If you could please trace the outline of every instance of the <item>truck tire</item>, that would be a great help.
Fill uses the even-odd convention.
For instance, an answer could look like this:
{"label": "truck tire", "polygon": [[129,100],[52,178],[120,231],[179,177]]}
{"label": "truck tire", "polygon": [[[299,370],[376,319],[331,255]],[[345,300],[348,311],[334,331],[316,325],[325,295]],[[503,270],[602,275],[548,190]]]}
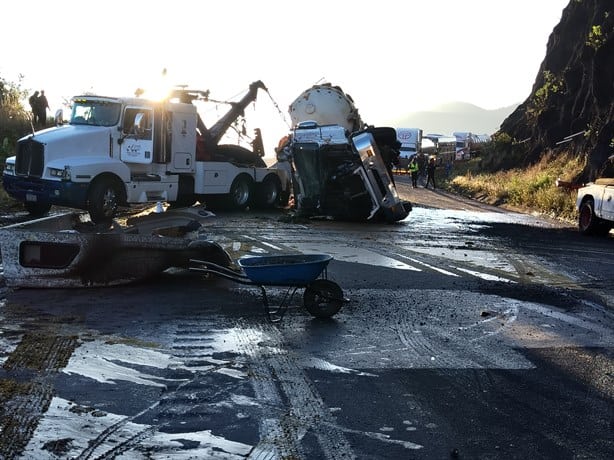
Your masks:
{"label": "truck tire", "polygon": [[187,208],[193,206],[197,201],[194,195],[182,195],[178,196],[177,200],[169,203],[169,208],[172,209]]}
{"label": "truck tire", "polygon": [[594,233],[596,225],[596,220],[597,218],[594,213],[594,203],[593,199],[586,199],[581,205],[579,211],[578,224],[579,232],[584,235],[589,235]]}
{"label": "truck tire", "polygon": [[89,195],[88,205],[88,209],[91,221],[96,224],[110,222],[115,215],[121,201],[122,192],[116,181],[109,178],[101,178],[92,185]]}
{"label": "truck tire", "polygon": [[227,206],[232,210],[245,210],[252,202],[253,180],[247,175],[240,175],[235,178],[231,186],[230,191],[226,198]]}
{"label": "truck tire", "polygon": [[24,202],[24,206],[27,212],[33,217],[42,217],[46,215],[50,210],[52,205],[50,203],[40,202]]}
{"label": "truck tire", "polygon": [[592,198],[588,198],[583,201],[580,207],[578,221],[579,232],[584,235],[605,235],[609,233],[611,226],[597,217],[594,211],[594,201]]}
{"label": "truck tire", "polygon": [[170,202],[169,203],[169,209],[175,209],[188,208],[194,205],[197,201],[195,197],[193,196],[179,196],[176,201]]}
{"label": "truck tire", "polygon": [[280,203],[281,199],[282,187],[279,178],[274,175],[268,175],[257,187],[256,204],[259,208],[268,209],[276,207]]}
{"label": "truck tire", "polygon": [[173,209],[189,207],[193,206],[197,201],[196,197],[194,193],[194,182],[193,178],[186,177],[180,175],[178,183],[178,193],[176,201],[170,202],[169,207]]}

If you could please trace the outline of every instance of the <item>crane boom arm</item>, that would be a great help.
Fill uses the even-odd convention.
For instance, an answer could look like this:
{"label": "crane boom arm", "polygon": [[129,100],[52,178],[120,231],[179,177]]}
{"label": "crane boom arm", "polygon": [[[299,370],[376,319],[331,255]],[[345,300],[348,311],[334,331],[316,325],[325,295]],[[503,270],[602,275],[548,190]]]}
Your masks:
{"label": "crane boom arm", "polygon": [[212,127],[208,129],[209,140],[214,144],[218,143],[224,134],[236,119],[243,114],[246,107],[252,102],[256,100],[258,89],[268,90],[262,81],[258,80],[250,84],[247,94],[238,102],[232,102],[230,110],[215,123]]}

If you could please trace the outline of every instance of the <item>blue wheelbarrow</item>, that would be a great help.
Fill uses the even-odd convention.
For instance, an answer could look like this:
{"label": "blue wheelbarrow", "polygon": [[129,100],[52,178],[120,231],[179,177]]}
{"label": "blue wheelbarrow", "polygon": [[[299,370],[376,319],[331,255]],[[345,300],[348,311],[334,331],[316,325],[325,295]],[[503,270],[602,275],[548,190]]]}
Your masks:
{"label": "blue wheelbarrow", "polygon": [[[304,288],[303,305],[312,316],[319,318],[330,318],[340,310],[345,300],[339,284],[327,279],[327,267],[332,258],[329,254],[287,254],[285,255],[255,256],[244,256],[237,260],[237,264],[240,270],[233,270],[210,262],[193,259],[189,260],[196,266],[191,266],[190,270],[196,271],[230,280],[242,284],[256,286],[260,288],[267,317],[273,322],[281,320],[288,306],[298,289]],[[265,287],[275,286],[288,288],[279,306],[275,309],[271,310]]]}

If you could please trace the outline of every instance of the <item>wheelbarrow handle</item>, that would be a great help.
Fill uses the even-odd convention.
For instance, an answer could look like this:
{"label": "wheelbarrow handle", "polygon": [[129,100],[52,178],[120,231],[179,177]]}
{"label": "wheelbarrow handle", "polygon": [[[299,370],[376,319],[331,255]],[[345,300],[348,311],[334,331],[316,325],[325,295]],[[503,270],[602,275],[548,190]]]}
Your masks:
{"label": "wheelbarrow handle", "polygon": [[251,282],[247,276],[243,273],[232,270],[209,261],[203,261],[194,259],[190,259],[191,264],[192,263],[198,264],[202,267],[190,267],[190,270],[211,273],[222,277],[240,282]]}

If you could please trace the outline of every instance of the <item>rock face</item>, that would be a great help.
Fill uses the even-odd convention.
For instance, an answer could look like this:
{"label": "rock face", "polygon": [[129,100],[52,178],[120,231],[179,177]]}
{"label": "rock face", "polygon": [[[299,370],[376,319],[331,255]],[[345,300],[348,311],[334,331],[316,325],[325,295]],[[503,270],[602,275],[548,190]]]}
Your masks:
{"label": "rock face", "polygon": [[570,0],[562,15],[561,21],[554,29],[548,40],[546,57],[541,65],[530,96],[502,123],[499,134],[508,134],[514,142],[523,142],[523,147],[529,149],[525,159],[526,163],[536,162],[544,152],[551,150],[588,156],[587,165],[579,180],[591,180],[600,175],[612,175],[614,160],[607,160],[614,152],[614,2],[610,0]]}

